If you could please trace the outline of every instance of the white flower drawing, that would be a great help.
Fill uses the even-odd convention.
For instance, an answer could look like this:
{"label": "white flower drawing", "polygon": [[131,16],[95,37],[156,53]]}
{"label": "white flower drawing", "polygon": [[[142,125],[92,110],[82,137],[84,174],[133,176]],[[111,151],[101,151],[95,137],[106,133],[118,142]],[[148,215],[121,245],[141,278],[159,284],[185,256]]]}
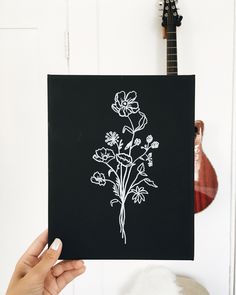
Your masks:
{"label": "white flower drawing", "polygon": [[147,156],[146,161],[148,162],[148,166],[150,167],[154,166],[153,165],[152,153],[150,152]]}
{"label": "white flower drawing", "polygon": [[109,149],[107,149],[103,147],[104,148],[101,148],[95,151],[95,155],[93,155],[93,159],[99,162],[102,162],[107,163],[114,159],[115,159],[115,154],[113,150]]}
{"label": "white flower drawing", "polygon": [[137,146],[141,144],[141,139],[137,138],[136,138],[134,142],[135,145]]}
{"label": "white flower drawing", "polygon": [[118,144],[119,136],[116,132],[115,132],[109,131],[111,132],[106,133],[105,138],[105,142],[110,146],[112,146]]}
{"label": "white flower drawing", "polygon": [[145,197],[144,195],[149,193],[143,188],[145,187],[141,187],[141,188],[138,186],[136,186],[136,188],[131,190],[130,192],[133,193],[132,200],[134,200],[134,203],[137,203],[138,201],[139,205],[142,201],[145,202]]}
{"label": "white flower drawing", "polygon": [[95,184],[99,184],[101,186],[105,186],[106,184],[105,175],[103,173],[95,172],[91,178],[90,177],[91,182]]}
{"label": "white flower drawing", "polygon": [[[102,147],[96,150],[93,159],[107,166],[108,170],[108,176],[106,179],[105,174],[96,171],[90,179],[91,182],[100,186],[104,186],[108,183],[112,183],[112,189],[115,196],[110,202],[111,208],[115,204],[120,204],[119,223],[121,236],[125,244],[127,243],[126,230],[125,232],[126,210],[125,206],[127,198],[132,195],[132,199],[136,204],[140,204],[146,200],[146,196],[150,193],[144,188],[139,186],[141,183],[154,188],[158,187],[153,180],[149,179],[146,169],[145,164],[147,161],[147,167],[153,167],[153,159],[151,149],[156,149],[160,146],[158,141],[153,141],[153,136],[149,134],[146,138],[146,143],[142,145],[142,140],[136,136],[136,133],[142,131],[148,122],[146,115],[140,111],[139,104],[135,101],[137,97],[136,91],[131,91],[126,94],[125,91],[120,91],[115,94],[115,101],[111,106],[112,110],[119,114],[120,117],[127,118],[127,124],[123,126],[122,133],[126,132],[130,134],[131,138],[125,145],[117,132],[113,131],[106,132],[105,141],[111,148],[115,146],[116,152],[112,149]],[[136,151],[135,158],[132,153],[134,146]],[[140,147],[140,154],[137,156],[138,147]],[[137,119],[132,119],[134,115]]]}
{"label": "white flower drawing", "polygon": [[150,135],[149,136],[148,135],[146,139],[147,143],[151,143],[153,141],[153,137],[154,136]]}
{"label": "white flower drawing", "polygon": [[159,147],[159,142],[156,141],[152,142],[151,147],[151,148],[155,149]]}
{"label": "white flower drawing", "polygon": [[137,113],[139,110],[139,106],[138,102],[135,102],[136,96],[137,98],[137,93],[134,91],[129,92],[126,96],[126,93],[123,91],[119,91],[121,92],[116,93],[115,98],[115,102],[116,103],[112,104],[112,109],[116,112],[122,117],[127,117],[132,114]]}

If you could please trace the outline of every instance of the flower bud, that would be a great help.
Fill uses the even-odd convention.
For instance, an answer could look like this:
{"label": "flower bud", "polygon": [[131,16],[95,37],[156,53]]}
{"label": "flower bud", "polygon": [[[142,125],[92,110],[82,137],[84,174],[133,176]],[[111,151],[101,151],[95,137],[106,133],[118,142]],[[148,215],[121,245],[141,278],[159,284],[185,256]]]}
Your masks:
{"label": "flower bud", "polygon": [[151,144],[151,148],[155,149],[159,147],[159,142],[155,141]]}
{"label": "flower bud", "polygon": [[135,145],[137,146],[141,144],[141,139],[137,138],[136,138],[134,142]]}
{"label": "flower bud", "polygon": [[146,139],[147,143],[151,143],[153,141],[153,137],[154,136],[150,135],[149,136],[148,135]]}

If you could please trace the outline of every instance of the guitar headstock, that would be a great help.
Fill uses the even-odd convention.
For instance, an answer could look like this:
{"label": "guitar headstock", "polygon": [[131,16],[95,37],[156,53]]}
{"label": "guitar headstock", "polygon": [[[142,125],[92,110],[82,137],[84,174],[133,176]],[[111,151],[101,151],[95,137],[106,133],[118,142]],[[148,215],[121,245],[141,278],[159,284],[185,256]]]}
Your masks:
{"label": "guitar headstock", "polygon": [[176,3],[177,5],[177,0],[164,0],[164,1],[161,5],[163,6],[162,25],[162,26],[166,28],[169,26],[180,26],[183,17],[179,15],[177,10]]}

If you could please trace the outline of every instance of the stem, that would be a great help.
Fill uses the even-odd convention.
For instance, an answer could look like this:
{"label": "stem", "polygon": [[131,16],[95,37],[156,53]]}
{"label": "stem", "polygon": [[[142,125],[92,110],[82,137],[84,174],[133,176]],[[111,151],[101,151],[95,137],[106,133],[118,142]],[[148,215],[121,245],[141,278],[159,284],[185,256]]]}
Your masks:
{"label": "stem", "polygon": [[[123,190],[125,191],[127,186],[131,171],[133,166],[131,166],[129,172],[128,171],[128,175],[127,179],[125,179],[127,174],[128,169],[127,166],[124,174],[123,185]],[[131,145],[129,149],[129,155],[131,155],[132,148],[134,147],[133,144],[133,142],[135,134],[135,129],[132,121],[128,115],[128,118],[130,122],[133,133],[132,134]]]}
{"label": "stem", "polygon": [[120,149],[118,144],[116,142],[116,144],[118,151],[118,155],[120,153]]}
{"label": "stem", "polygon": [[128,118],[131,124],[132,130],[133,131],[135,131],[133,123],[129,116],[128,117]]}
{"label": "stem", "polygon": [[105,163],[114,173],[117,177],[119,179],[120,179],[117,173],[112,166],[107,163]]}
{"label": "stem", "polygon": [[130,189],[134,186],[133,185],[138,178],[139,174],[140,173],[138,173],[135,178],[131,184]]}
{"label": "stem", "polygon": [[124,180],[123,184],[124,190],[125,192],[126,188],[126,185],[129,178],[129,175],[126,180],[127,170],[128,172],[128,167],[125,167]]}
{"label": "stem", "polygon": [[128,181],[130,177],[130,176],[133,166],[131,166],[128,174],[127,180],[125,186],[125,191],[127,186],[128,185]]}
{"label": "stem", "polygon": [[120,195],[123,195],[123,172],[122,165],[121,163],[120,170]]}
{"label": "stem", "polygon": [[125,200],[124,198],[125,202],[129,194],[132,194],[130,193],[132,192],[128,191],[125,196]]}
{"label": "stem", "polygon": [[131,151],[136,145],[135,144],[129,148],[131,148]]}
{"label": "stem", "polygon": [[138,182],[133,184],[130,188],[130,189],[139,184],[146,179],[146,177],[144,178]]}
{"label": "stem", "polygon": [[119,169],[119,165],[121,164],[118,164],[116,170],[116,174]]}
{"label": "stem", "polygon": [[151,147],[148,147],[144,153],[136,159],[135,159],[133,163],[136,163],[134,162],[138,161],[138,159],[139,159],[145,155],[149,150]]}
{"label": "stem", "polygon": [[115,185],[115,181],[114,183],[113,181],[109,179],[104,179],[108,182],[110,182]]}
{"label": "stem", "polygon": [[131,124],[132,130],[133,132],[131,141],[131,145],[129,149],[129,155],[131,155],[131,152],[132,148],[131,147],[133,146],[133,142],[135,134],[135,129],[132,121],[128,115],[128,118]]}
{"label": "stem", "polygon": [[126,244],[126,240],[125,225],[126,214],[125,211],[125,202],[122,202],[119,216],[119,220],[120,230],[122,238],[123,240],[124,238],[124,244]]}

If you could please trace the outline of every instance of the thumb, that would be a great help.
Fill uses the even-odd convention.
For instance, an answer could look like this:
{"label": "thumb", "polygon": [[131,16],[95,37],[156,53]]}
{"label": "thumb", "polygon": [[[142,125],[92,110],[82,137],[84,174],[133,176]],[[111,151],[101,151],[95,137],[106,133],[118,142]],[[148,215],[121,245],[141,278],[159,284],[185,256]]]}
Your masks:
{"label": "thumb", "polygon": [[46,251],[41,260],[32,270],[32,274],[35,274],[38,278],[38,275],[41,279],[45,279],[45,278],[53,265],[55,264],[59,257],[61,253],[62,249],[62,243],[60,239],[56,238],[53,242],[48,250]]}

